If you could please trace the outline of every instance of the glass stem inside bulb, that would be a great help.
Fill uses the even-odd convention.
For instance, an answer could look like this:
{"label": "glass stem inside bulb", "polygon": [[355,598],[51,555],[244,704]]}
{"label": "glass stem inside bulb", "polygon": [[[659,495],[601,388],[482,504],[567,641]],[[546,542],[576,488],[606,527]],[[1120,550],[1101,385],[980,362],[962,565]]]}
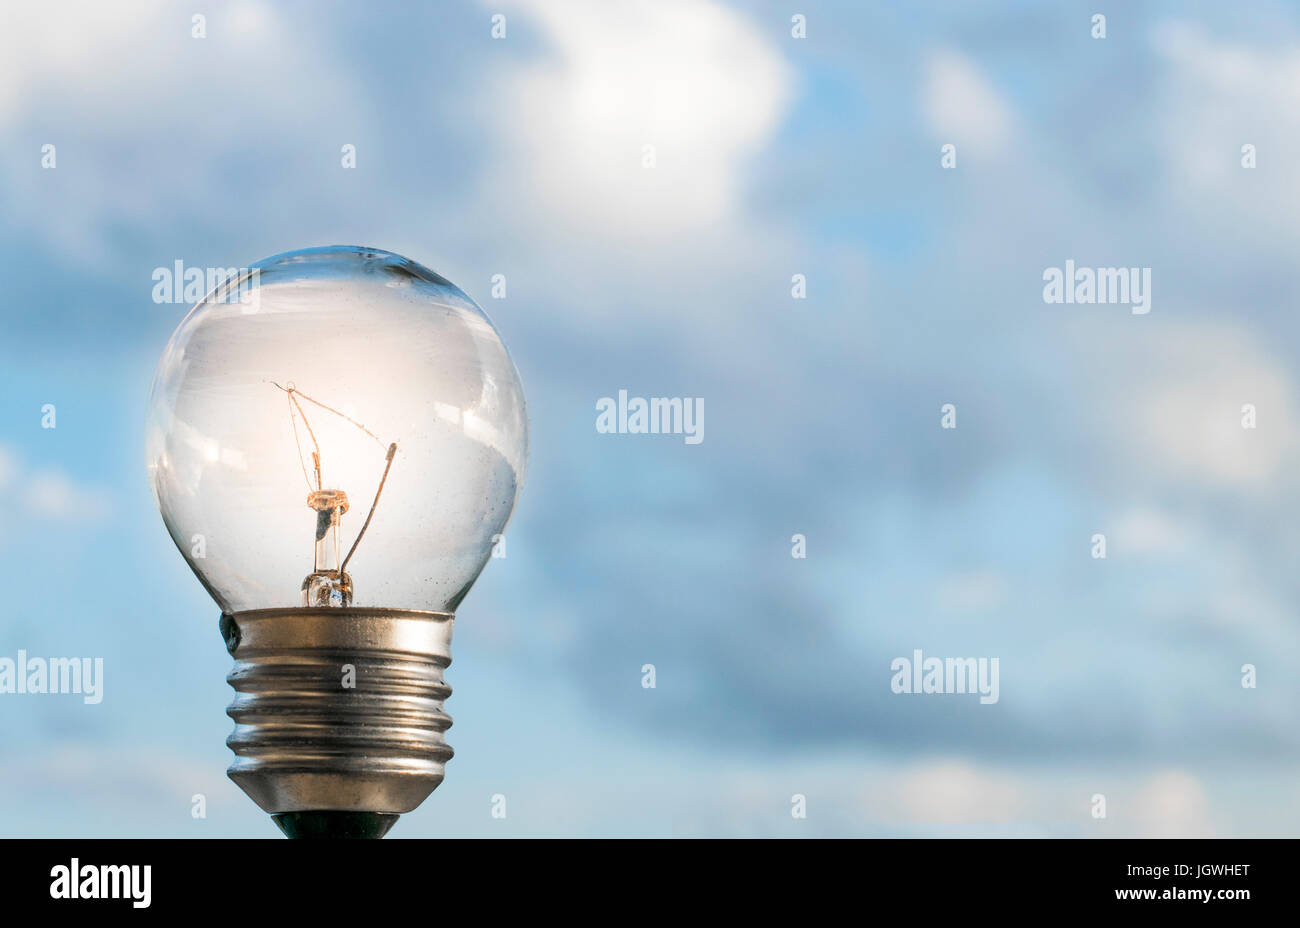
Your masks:
{"label": "glass stem inside bulb", "polygon": [[341,528],[341,513],[338,508],[318,512],[315,550],[314,571],[332,568],[337,569],[339,561],[339,535]]}
{"label": "glass stem inside bulb", "polygon": [[316,512],[316,523],[314,539],[313,571],[302,583],[304,606],[350,606],[352,599],[351,578],[340,569],[342,516],[348,511],[348,500],[345,491],[321,489],[310,493],[307,500],[309,508]]}

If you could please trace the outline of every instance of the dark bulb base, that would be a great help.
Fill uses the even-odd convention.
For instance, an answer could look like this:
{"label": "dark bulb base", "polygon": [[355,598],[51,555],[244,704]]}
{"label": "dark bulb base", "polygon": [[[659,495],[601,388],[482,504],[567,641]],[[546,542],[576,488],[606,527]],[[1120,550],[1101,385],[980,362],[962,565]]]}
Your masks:
{"label": "dark bulb base", "polygon": [[289,839],[378,839],[384,837],[399,818],[399,814],[349,811],[324,810],[289,812],[272,815],[272,820]]}

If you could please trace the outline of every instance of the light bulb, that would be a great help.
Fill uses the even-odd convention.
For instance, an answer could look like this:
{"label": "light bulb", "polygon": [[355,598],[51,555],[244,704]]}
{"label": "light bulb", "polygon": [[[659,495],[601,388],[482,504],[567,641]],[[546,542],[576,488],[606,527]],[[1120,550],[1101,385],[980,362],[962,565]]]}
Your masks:
{"label": "light bulb", "polygon": [[328,247],[278,254],[228,278],[197,304],[175,331],[158,365],[150,403],[148,466],[159,509],[175,544],[222,611],[221,629],[236,664],[229,678],[238,695],[228,710],[237,725],[228,742],[237,756],[228,774],[290,834],[380,834],[440,783],[451,751],[442,738],[451,720],[442,712],[453,614],[491,556],[515,505],[526,463],[528,418],[518,374],[496,330],[481,309],[458,287],[410,259],[370,248]]}

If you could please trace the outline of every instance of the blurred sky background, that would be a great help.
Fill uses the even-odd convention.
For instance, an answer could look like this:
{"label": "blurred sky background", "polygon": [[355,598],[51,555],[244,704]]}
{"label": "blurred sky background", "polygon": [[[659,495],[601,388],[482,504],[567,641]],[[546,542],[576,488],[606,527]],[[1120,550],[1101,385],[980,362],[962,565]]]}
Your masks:
{"label": "blurred sky background", "polygon": [[[1294,3],[866,3],[664,0],[453,3],[55,2],[5,4],[0,39],[0,565],[0,656],[103,656],[106,697],[0,695],[0,834],[13,835],[277,836],[271,821],[226,779],[230,661],[217,630],[218,613],[171,544],[146,485],[143,438],[147,394],[158,355],[189,306],[152,302],[155,267],[239,267],[294,248],[340,243],[389,248],[445,274],[486,308],[523,376],[533,425],[529,472],[503,560],[493,560],[457,615],[448,779],[393,835],[1294,835],[1300,831],[1300,584],[1297,251],[1300,224],[1300,12]],[[892,695],[890,662],[918,648],[928,655],[999,657],[1001,700]],[[1151,313],[1110,305],[1044,305],[1042,272],[1065,263],[1152,267]],[[705,398],[704,438],[597,434],[595,401],[618,393]],[[941,404],[957,404],[958,429],[940,429]],[[1240,428],[1242,404],[1257,405],[1258,429]],[[957,145],[957,169],[940,168],[942,144]],[[1092,13],[1107,14],[1107,38],[1091,38]],[[790,298],[794,273],[807,275],[807,300]],[[807,559],[791,558],[792,534],[807,535]],[[807,16],[807,39],[790,37],[792,14]],[[1108,536],[1108,559],[1090,557],[1096,532]],[[656,664],[657,689],[641,688],[642,664]],[[207,819],[190,817],[193,794],[207,795]],[[1258,667],[1258,688],[1241,687],[1242,664]],[[491,38],[492,14],[506,14],[507,38]],[[489,298],[496,273],[507,276],[507,299]],[[340,167],[342,145],[356,145],[356,170]],[[58,428],[41,429],[41,406],[53,403]],[[807,796],[807,819],[791,818],[794,793]],[[1245,143],[1257,146],[1258,168],[1240,167]],[[41,169],[44,144],[57,145],[57,168]],[[1093,794],[1107,796],[1107,819],[1090,815]],[[206,39],[191,38],[193,13],[206,15]],[[507,796],[507,819],[489,815],[496,793]]]}

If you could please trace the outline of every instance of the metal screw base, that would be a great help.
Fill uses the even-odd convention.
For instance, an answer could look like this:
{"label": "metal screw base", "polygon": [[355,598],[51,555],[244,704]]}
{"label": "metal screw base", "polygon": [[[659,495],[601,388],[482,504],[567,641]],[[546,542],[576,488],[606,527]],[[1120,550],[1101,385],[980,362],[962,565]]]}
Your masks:
{"label": "metal screw base", "polygon": [[382,836],[399,814],[415,809],[443,780],[445,763],[454,754],[443,738],[452,721],[442,708],[451,691],[442,678],[449,663],[453,615],[444,613],[354,607],[264,609],[222,616],[221,631],[236,664],[227,678],[237,695],[227,710],[236,727],[226,742],[237,756],[227,773],[289,836]]}

